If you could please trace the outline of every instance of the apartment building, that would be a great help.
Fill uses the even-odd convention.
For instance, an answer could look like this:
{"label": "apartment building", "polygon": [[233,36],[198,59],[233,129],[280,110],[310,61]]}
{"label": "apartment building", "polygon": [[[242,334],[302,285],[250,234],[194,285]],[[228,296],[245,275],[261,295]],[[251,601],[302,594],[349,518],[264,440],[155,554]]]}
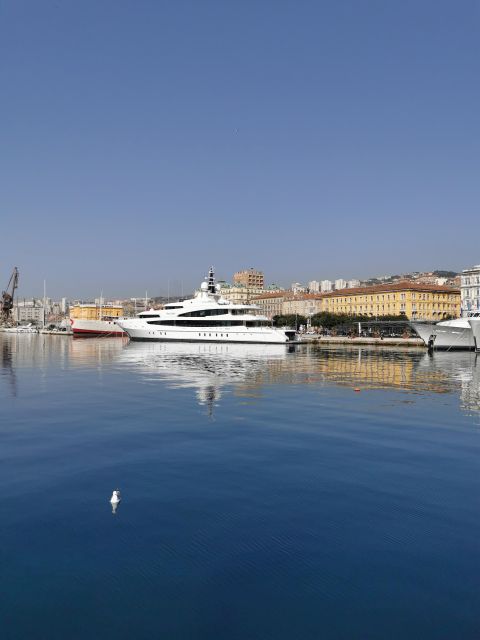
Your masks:
{"label": "apartment building", "polygon": [[247,270],[240,271],[234,274],[233,279],[234,285],[240,285],[250,288],[264,290],[264,276],[263,272],[251,268]]}
{"label": "apartment building", "polygon": [[461,303],[462,315],[467,315],[469,311],[480,311],[480,265],[477,265],[471,268],[463,270],[461,276]]}

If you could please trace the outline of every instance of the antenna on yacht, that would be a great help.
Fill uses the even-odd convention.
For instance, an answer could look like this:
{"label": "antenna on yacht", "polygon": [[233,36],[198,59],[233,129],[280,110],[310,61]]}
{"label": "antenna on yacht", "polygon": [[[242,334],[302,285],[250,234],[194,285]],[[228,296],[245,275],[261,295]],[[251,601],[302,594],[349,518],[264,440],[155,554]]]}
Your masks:
{"label": "antenna on yacht", "polygon": [[216,293],[215,281],[214,274],[214,270],[213,266],[209,268],[208,283],[208,292],[214,294]]}

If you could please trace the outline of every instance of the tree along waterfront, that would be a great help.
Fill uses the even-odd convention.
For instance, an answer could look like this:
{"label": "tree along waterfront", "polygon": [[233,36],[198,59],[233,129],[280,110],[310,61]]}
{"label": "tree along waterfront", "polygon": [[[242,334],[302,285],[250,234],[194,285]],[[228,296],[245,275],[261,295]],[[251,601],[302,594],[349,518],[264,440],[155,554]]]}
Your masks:
{"label": "tree along waterfront", "polygon": [[385,315],[374,317],[367,315],[360,315],[354,316],[346,314],[334,314],[326,312],[322,312],[311,316],[308,320],[306,316],[294,314],[278,315],[273,317],[273,324],[280,327],[287,326],[295,327],[297,330],[308,325],[320,334],[341,335],[360,334],[374,336],[400,335],[410,336],[414,333],[409,324],[408,320],[402,315]]}

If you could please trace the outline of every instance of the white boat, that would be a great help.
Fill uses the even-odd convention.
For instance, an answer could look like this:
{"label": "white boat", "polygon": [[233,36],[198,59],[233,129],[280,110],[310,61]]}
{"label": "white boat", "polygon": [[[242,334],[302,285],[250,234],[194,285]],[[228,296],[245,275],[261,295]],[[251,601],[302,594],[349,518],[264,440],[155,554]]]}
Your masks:
{"label": "white boat", "polygon": [[479,313],[473,315],[468,319],[471,329],[474,343],[474,347],[477,352],[480,352],[480,313]]}
{"label": "white boat", "polygon": [[8,327],[2,328],[2,331],[8,333],[22,333],[35,334],[39,332],[38,328],[31,323],[25,325],[21,325],[13,327]]}
{"label": "white boat", "polygon": [[[472,330],[469,322],[470,316],[436,323],[423,322],[419,321],[409,323],[428,347],[437,350],[473,350],[475,346]],[[480,313],[473,313],[471,317],[480,316]]]}
{"label": "white boat", "polygon": [[117,321],[118,326],[126,332],[132,340],[157,341],[172,341],[280,344],[295,341],[296,330],[274,328],[266,316],[260,314],[260,310],[256,305],[244,304],[235,304],[228,300],[222,298],[219,287],[215,285],[213,269],[211,267],[207,281],[203,282],[200,289],[192,299],[166,304],[163,310],[144,311],[134,318],[122,318]]}

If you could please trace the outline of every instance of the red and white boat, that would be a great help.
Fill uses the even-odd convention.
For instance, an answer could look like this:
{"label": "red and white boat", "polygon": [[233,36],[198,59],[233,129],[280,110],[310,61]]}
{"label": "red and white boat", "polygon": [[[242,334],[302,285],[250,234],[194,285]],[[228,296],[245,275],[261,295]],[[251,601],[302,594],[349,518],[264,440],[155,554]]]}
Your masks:
{"label": "red and white boat", "polygon": [[74,337],[93,337],[98,336],[113,337],[126,336],[125,332],[116,324],[114,319],[91,320],[87,319],[77,319],[71,318],[70,321]]}
{"label": "red and white boat", "polygon": [[70,314],[70,321],[74,337],[121,337],[126,335],[124,331],[115,323],[123,314],[123,306],[111,303],[102,304],[90,303],[76,303],[71,307]]}

